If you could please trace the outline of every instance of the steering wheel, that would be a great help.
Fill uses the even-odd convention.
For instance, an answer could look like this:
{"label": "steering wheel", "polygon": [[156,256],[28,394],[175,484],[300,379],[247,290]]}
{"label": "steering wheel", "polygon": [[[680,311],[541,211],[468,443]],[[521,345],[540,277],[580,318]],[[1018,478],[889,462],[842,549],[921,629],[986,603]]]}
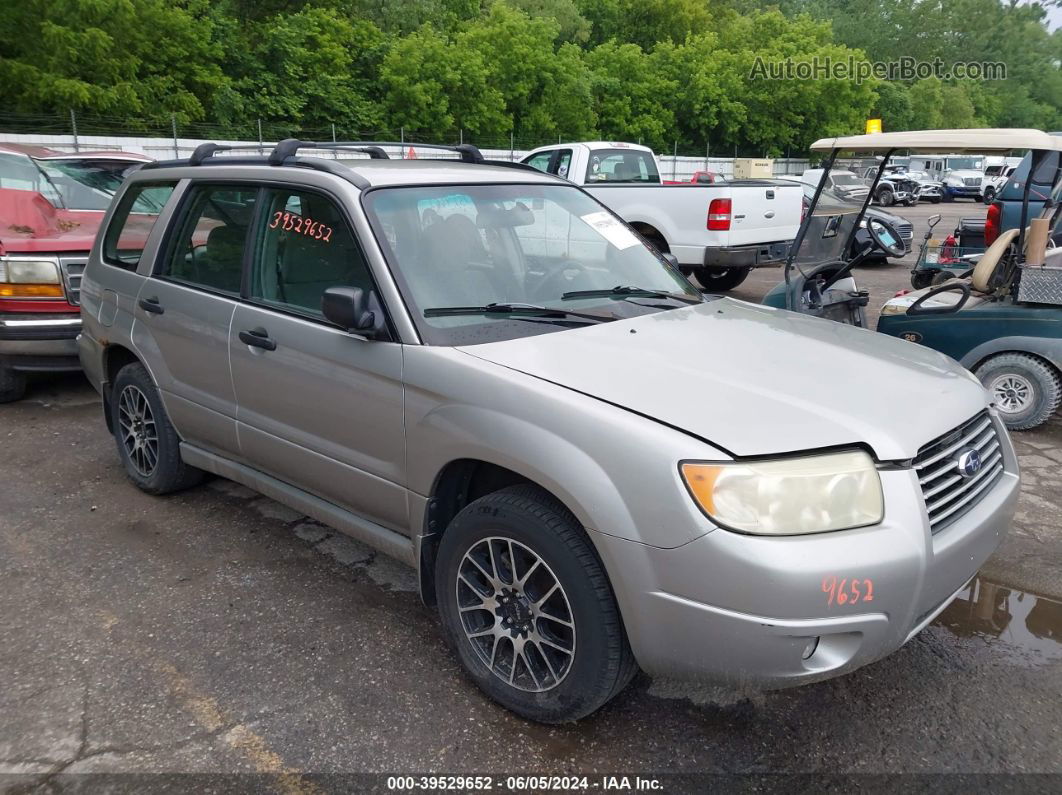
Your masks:
{"label": "steering wheel", "polygon": [[894,257],[903,257],[907,252],[906,245],[893,226],[884,220],[874,217],[867,217],[866,222],[867,231],[874,243],[887,254]]}
{"label": "steering wheel", "polygon": [[[588,269],[580,262],[573,260],[566,260],[546,275],[542,279],[534,289],[535,297],[543,300],[547,300],[568,291],[579,277],[587,273]],[[559,292],[555,290],[556,283],[562,283],[567,282]]]}

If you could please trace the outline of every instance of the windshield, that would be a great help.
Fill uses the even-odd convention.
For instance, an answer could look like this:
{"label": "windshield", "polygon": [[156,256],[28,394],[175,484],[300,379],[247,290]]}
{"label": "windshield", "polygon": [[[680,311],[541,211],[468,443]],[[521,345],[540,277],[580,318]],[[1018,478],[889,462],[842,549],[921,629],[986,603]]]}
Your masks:
{"label": "windshield", "polygon": [[[856,224],[868,196],[866,192],[853,193],[824,187],[811,216],[805,219],[806,231],[798,251],[794,253],[793,264],[801,269],[827,262],[846,259],[844,246]],[[816,186],[805,184],[804,192],[809,201],[814,199]],[[834,173],[833,178],[835,183],[838,175]]]}
{"label": "windshield", "polygon": [[984,160],[982,157],[949,157],[947,160],[947,168],[951,170],[974,170],[981,171]]}
{"label": "windshield", "polygon": [[832,175],[832,179],[835,185],[849,187],[847,186],[858,187],[865,187],[865,183],[853,174],[849,173],[842,173],[834,172]]}
{"label": "windshield", "polygon": [[[66,160],[52,159],[35,161],[53,189],[52,194],[58,193],[58,203],[51,195],[45,194],[57,206],[75,210],[106,210],[113,196],[129,172],[136,169],[140,164],[122,160],[72,159]],[[149,212],[150,208],[139,208],[136,212]]]}
{"label": "windshield", "polygon": [[[430,344],[449,345],[496,341],[681,307],[702,300],[699,292],[681,274],[596,201],[577,188],[558,185],[473,185],[382,188],[365,193],[364,206],[424,341]],[[486,314],[482,312],[425,316],[425,310],[486,307],[492,304],[522,304],[595,317],[514,317],[508,313]],[[610,291],[614,288],[628,289],[613,295],[572,296],[578,291]],[[656,295],[632,294],[630,287]]]}
{"label": "windshield", "polygon": [[[0,188],[40,192],[57,209],[106,211],[112,197],[128,173],[138,167],[140,163],[123,160],[76,158],[64,159],[37,159],[18,153],[0,153]],[[137,204],[134,212],[157,213],[162,208],[154,204],[149,196],[144,196]]]}

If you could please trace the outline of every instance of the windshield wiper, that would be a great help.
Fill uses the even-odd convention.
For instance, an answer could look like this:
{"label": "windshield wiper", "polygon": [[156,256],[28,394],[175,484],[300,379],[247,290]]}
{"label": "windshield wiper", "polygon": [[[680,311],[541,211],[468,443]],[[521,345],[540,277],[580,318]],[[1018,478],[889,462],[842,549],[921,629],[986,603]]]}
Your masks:
{"label": "windshield wiper", "polygon": [[561,300],[569,300],[581,298],[610,297],[624,298],[631,297],[664,298],[669,298],[689,303],[702,303],[701,298],[678,293],[622,285],[607,289],[583,290],[562,293]]}
{"label": "windshield wiper", "polygon": [[492,303],[482,306],[463,306],[428,308],[423,311],[424,317],[457,316],[481,314],[488,315],[507,315],[518,319],[522,316],[539,318],[546,317],[554,317],[558,318],[573,317],[598,322],[604,322],[617,319],[615,316],[571,311],[559,308],[553,308],[534,304],[505,302],[507,303]]}

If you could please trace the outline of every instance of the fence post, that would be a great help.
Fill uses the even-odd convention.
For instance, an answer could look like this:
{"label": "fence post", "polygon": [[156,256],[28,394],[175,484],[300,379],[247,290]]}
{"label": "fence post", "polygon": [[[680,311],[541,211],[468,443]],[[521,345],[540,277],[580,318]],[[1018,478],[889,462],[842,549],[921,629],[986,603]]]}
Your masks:
{"label": "fence post", "polygon": [[335,126],[333,122],[331,125],[332,137],[333,144],[337,141],[336,136]]}
{"label": "fence post", "polygon": [[512,130],[510,133],[510,161],[513,162],[515,158],[514,155],[514,134]]}
{"label": "fence post", "polygon": [[400,128],[400,159],[405,159],[404,132],[404,126]]}
{"label": "fence post", "polygon": [[677,171],[677,139],[674,143],[673,151],[672,174],[672,180],[674,181],[678,178],[676,177]]}
{"label": "fence post", "polygon": [[257,120],[258,137],[259,143],[259,154],[262,155],[264,147],[264,142],[262,128],[262,121],[259,117]]}
{"label": "fence post", "polygon": [[178,160],[180,156],[177,138],[177,126],[175,114],[171,114],[171,126],[175,157]]}
{"label": "fence post", "polygon": [[705,168],[705,172],[710,170],[709,166],[710,152],[710,146],[708,141],[706,141],[706,147]]}
{"label": "fence post", "polygon": [[75,152],[79,152],[79,141],[77,128],[75,111],[72,107],[70,110],[70,117],[73,139],[73,144]]}

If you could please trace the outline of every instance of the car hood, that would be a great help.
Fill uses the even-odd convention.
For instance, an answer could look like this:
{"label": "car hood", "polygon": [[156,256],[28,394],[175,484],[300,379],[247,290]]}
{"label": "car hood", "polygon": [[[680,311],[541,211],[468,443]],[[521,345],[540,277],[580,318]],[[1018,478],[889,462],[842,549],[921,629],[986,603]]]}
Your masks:
{"label": "car hood", "polygon": [[566,331],[458,348],[469,355],[566,387],[688,432],[738,456],[755,456],[867,443],[881,461],[913,458],[920,447],[971,417],[986,406],[986,393],[958,363],[930,349],[870,331],[773,308],[724,298],[700,305]]}

